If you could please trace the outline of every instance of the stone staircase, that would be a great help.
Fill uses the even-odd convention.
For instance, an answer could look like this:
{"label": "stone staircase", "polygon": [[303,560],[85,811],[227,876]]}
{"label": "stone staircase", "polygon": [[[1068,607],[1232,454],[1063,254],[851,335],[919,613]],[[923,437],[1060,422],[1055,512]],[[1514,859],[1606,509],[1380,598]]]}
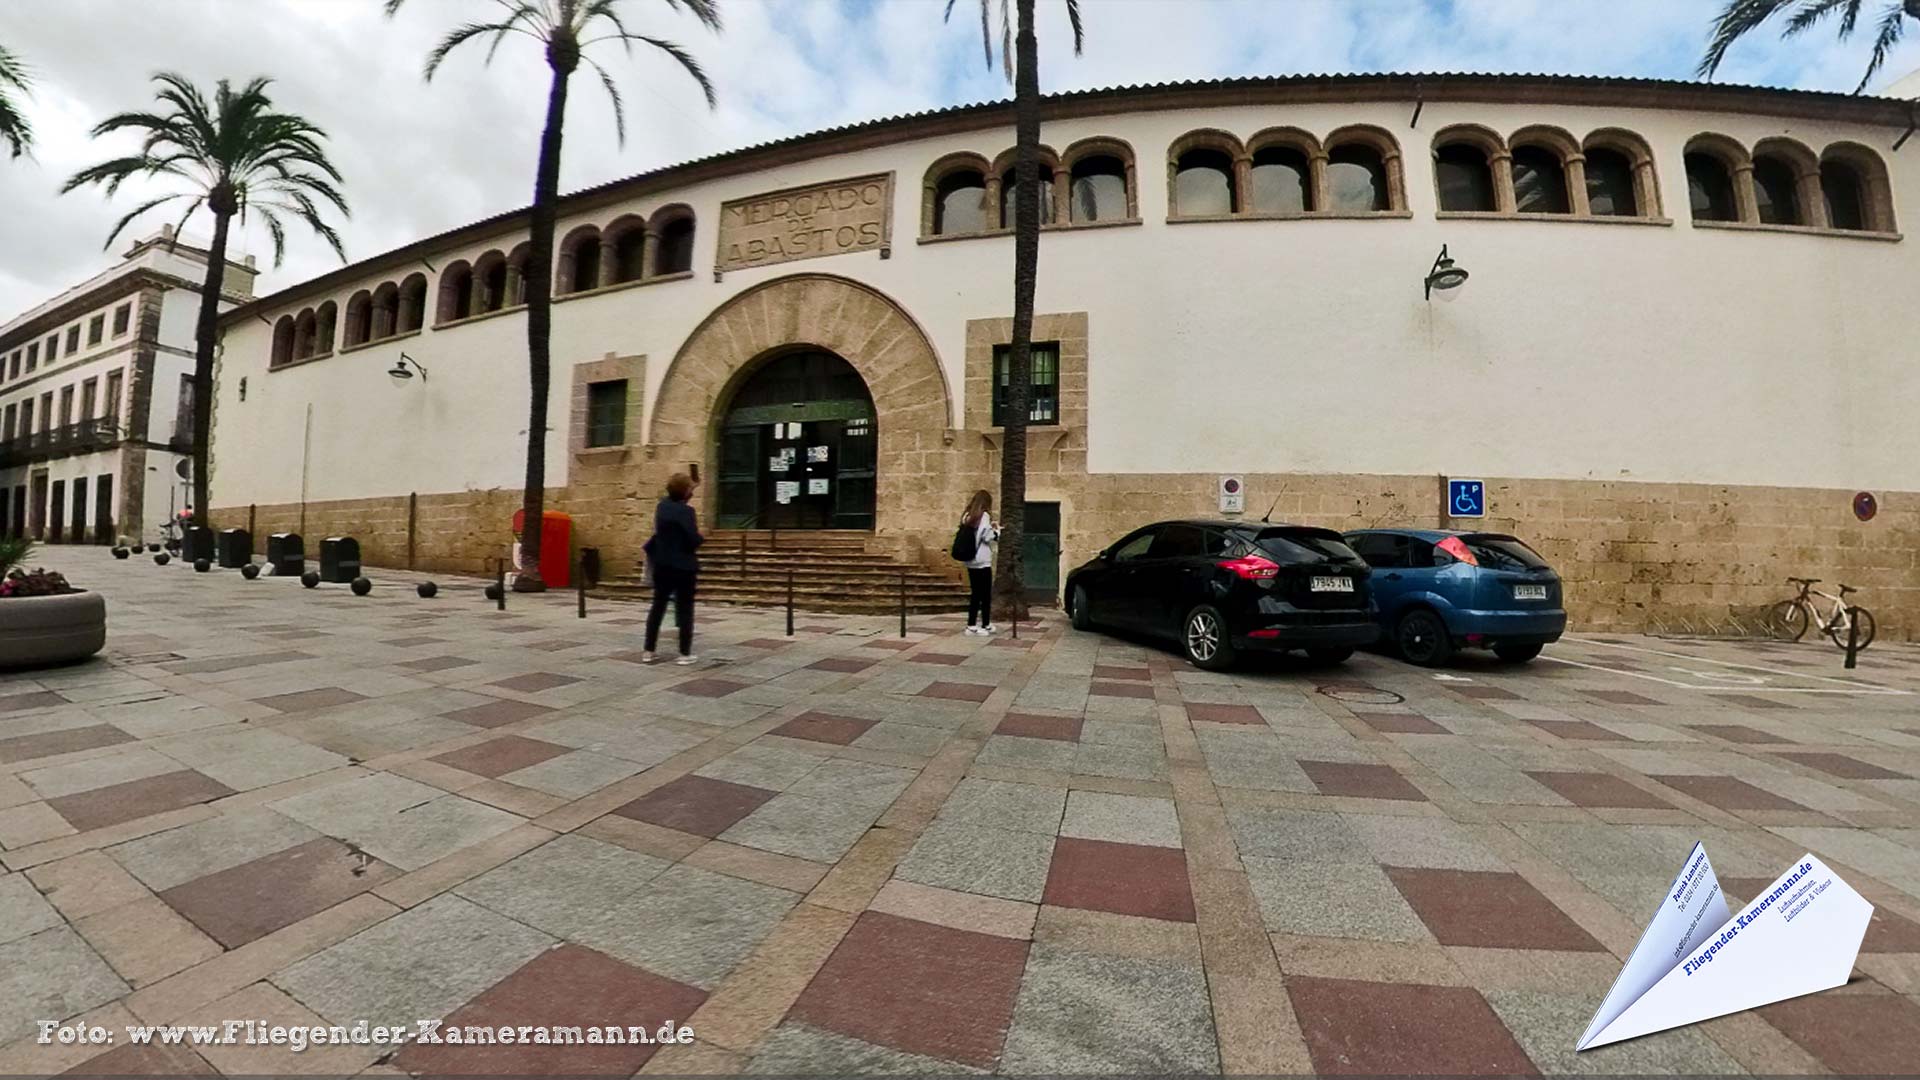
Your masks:
{"label": "stone staircase", "polygon": [[[702,602],[778,607],[786,604],[788,573],[791,568],[795,609],[810,612],[856,614],[887,614],[899,612],[903,573],[909,614],[965,611],[968,587],[959,573],[943,574],[869,551],[873,533],[851,530],[713,530],[700,550],[701,570],[697,599]],[[595,593],[614,599],[644,600],[652,594],[642,582],[642,569],[638,561],[627,570],[603,578]]]}

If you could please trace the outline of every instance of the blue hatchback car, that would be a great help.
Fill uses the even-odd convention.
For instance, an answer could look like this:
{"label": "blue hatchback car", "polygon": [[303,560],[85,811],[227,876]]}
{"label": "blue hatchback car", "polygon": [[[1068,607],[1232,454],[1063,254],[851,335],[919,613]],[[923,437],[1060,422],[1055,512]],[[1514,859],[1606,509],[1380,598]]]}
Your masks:
{"label": "blue hatchback car", "polygon": [[1371,529],[1345,533],[1345,540],[1373,569],[1368,584],[1378,607],[1384,642],[1392,644],[1409,662],[1434,667],[1446,663],[1458,647],[1489,647],[1502,659],[1517,663],[1530,660],[1563,634],[1566,622],[1561,580],[1548,563],[1522,541],[1506,534],[1429,529]]}

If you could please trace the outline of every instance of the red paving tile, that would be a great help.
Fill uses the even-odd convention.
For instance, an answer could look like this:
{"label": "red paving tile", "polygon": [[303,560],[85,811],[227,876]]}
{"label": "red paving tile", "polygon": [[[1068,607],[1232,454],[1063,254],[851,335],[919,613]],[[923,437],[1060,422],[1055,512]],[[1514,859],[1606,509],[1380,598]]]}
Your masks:
{"label": "red paving tile", "polygon": [[790,640],[767,638],[754,638],[739,642],[740,646],[768,650],[775,650],[788,647],[794,643]]}
{"label": "red paving tile", "polygon": [[423,673],[428,673],[474,665],[479,661],[453,656],[438,656],[400,663],[395,666]]}
{"label": "red paving tile", "polygon": [[1151,671],[1147,668],[1095,664],[1092,671],[1092,677],[1096,679],[1115,679],[1145,681],[1151,681]]}
{"label": "red paving tile", "polygon": [[1259,726],[1265,726],[1265,721],[1256,707],[1248,705],[1212,703],[1193,703],[1189,702],[1184,707],[1190,722],[1203,722]]}
{"label": "red paving tile", "polygon": [[874,666],[877,660],[865,660],[852,657],[827,657],[807,665],[811,669],[842,673],[857,673]]}
{"label": "red paving tile", "polygon": [[882,638],[869,640],[863,643],[863,647],[888,649],[897,651],[910,649],[916,646],[920,642],[894,638]]}
{"label": "red paving tile", "polygon": [[1044,904],[1185,922],[1196,921],[1185,855],[1181,849],[1062,837],[1056,841],[1042,900]]}
{"label": "red paving tile", "polygon": [[[1355,711],[1355,717],[1375,730],[1384,733],[1425,734],[1452,734],[1448,729],[1417,713],[1384,713]],[[1191,704],[1188,708],[1191,716]]]}
{"label": "red paving tile", "polygon": [[566,686],[579,682],[579,678],[548,672],[534,672],[495,681],[487,685],[524,693],[534,693]]}
{"label": "red paving tile", "polygon": [[1023,736],[1069,742],[1078,742],[1081,736],[1083,719],[1079,717],[1058,717],[1024,713],[1008,712],[995,730],[995,734]]}
{"label": "red paving tile", "polygon": [[493,778],[572,752],[570,748],[515,735],[508,735],[435,756],[429,760],[478,775]]}
{"label": "red paving tile", "polygon": [[1288,976],[1286,986],[1316,1073],[1355,1075],[1538,1075],[1537,1069],[1484,998],[1471,988]]}
{"label": "red paving tile", "polygon": [[692,679],[669,687],[676,692],[693,696],[712,698],[720,698],[748,688],[748,684],[717,678],[704,677]]}
{"label": "red paving tile", "polygon": [[862,914],[791,1008],[789,1018],[876,1044],[989,1070],[997,1063],[1006,1037],[1027,956],[1028,942],[939,926],[869,910]]}
{"label": "red paving tile", "polygon": [[1794,741],[1747,726],[1734,724],[1704,724],[1700,725],[1685,725],[1688,730],[1718,737],[1727,741],[1744,744],[1790,743]]}
{"label": "red paving tile", "polygon": [[1426,796],[1388,765],[1299,760],[1298,764],[1322,794],[1407,801],[1427,801]]}
{"label": "red paving tile", "polygon": [[[400,648],[408,648],[434,644],[446,644],[447,640],[429,636],[419,636],[415,635],[382,640],[380,644],[391,647]],[[305,633],[305,631],[294,630],[286,633]]]}
{"label": "red paving tile", "polygon": [[716,837],[777,794],[768,790],[700,776],[688,775],[676,779],[612,811],[624,817],[707,837]]}
{"label": "red paving tile", "polygon": [[236,793],[230,788],[194,770],[181,770],[46,800],[47,804],[76,829],[83,832],[206,802]]}
{"label": "red paving tile", "polygon": [[770,734],[840,745],[849,745],[879,721],[834,715],[810,710],[771,730]]}
{"label": "red paving tile", "polygon": [[144,1045],[128,1043],[79,1064],[58,1075],[81,1077],[217,1076],[221,1074],[192,1050],[183,1046],[152,1043]]}
{"label": "red paving tile", "polygon": [[[445,1018],[445,1028],[544,1025],[551,1027],[618,1027],[624,1037],[634,1028],[643,1029],[647,1039],[655,1038],[662,1024],[683,1025],[707,997],[703,991],[632,966],[578,945],[567,944],[544,952]],[[657,1044],[514,1044],[444,1045],[409,1043],[394,1059],[393,1065],[417,1075],[631,1076],[659,1050]]]}
{"label": "red paving tile", "polygon": [[1605,952],[1604,947],[1529,883],[1515,873],[1385,867],[1388,876],[1441,944],[1491,948]]}
{"label": "red paving tile", "polygon": [[1708,696],[1714,701],[1731,703],[1755,710],[1790,710],[1798,707],[1792,703],[1740,694],[1717,694]]}
{"label": "red paving tile", "polygon": [[398,873],[393,867],[357,854],[336,839],[321,838],[193,880],[159,893],[160,898],[226,948],[234,949],[369,890]]}
{"label": "red paving tile", "polygon": [[105,724],[87,726],[0,739],[0,763],[14,763],[113,745],[133,741],[133,737],[118,728]]}
{"label": "red paving tile", "polygon": [[1002,636],[996,636],[988,643],[989,647],[1000,648],[1012,648],[1029,649],[1037,645],[1037,640],[1033,638],[1014,638]]}
{"label": "red paving tile", "polygon": [[1630,690],[1588,690],[1580,691],[1587,696],[1601,702],[1620,705],[1643,706],[1661,706],[1667,703],[1652,699],[1631,691]]}
{"label": "red paving tile", "polygon": [[981,684],[935,681],[917,695],[933,698],[974,702],[984,702],[993,693],[994,686]]}
{"label": "red paving tile", "polygon": [[442,714],[444,718],[475,726],[486,728],[498,727],[524,719],[554,711],[550,707],[526,702],[500,699]]}
{"label": "red paving tile", "polygon": [[1819,993],[1768,1005],[1757,1010],[1760,1016],[1807,1051],[1831,1071],[1841,1074],[1913,1075],[1920,1062],[1920,1006],[1902,996],[1886,993]]}
{"label": "red paving tile", "polygon": [[1479,685],[1454,686],[1448,687],[1462,696],[1478,700],[1520,700],[1520,696],[1504,688],[1490,685],[1478,684]]}
{"label": "red paving tile", "polygon": [[1152,685],[1135,682],[1104,681],[1092,681],[1089,694],[1097,696],[1119,697],[1151,700],[1155,695]]}
{"label": "red paving tile", "polygon": [[1526,774],[1577,806],[1588,808],[1636,808],[1669,809],[1671,804],[1617,777],[1602,773],[1567,771],[1531,771]]}
{"label": "red paving tile", "polygon": [[1861,780],[1909,779],[1909,775],[1897,772],[1838,753],[1805,752],[1801,753],[1780,753],[1781,757],[1818,770],[1839,778]]}
{"label": "red paving tile", "polygon": [[323,687],[310,690],[251,699],[255,702],[287,713],[313,710],[367,700],[364,695],[338,687]]}
{"label": "red paving tile", "polygon": [[34,691],[25,693],[0,696],[0,715],[34,709],[64,705],[68,703],[66,699],[53,691]]}
{"label": "red paving tile", "polygon": [[923,653],[907,658],[908,662],[949,666],[956,666],[964,662],[968,658],[963,655],[931,653]]}
{"label": "red paving tile", "polygon": [[1597,741],[1621,741],[1623,736],[1583,720],[1571,720],[1529,719],[1524,722],[1563,739]]}
{"label": "red paving tile", "polygon": [[1807,810],[1804,806],[1730,776],[1690,776],[1650,776],[1650,778],[1708,804],[1724,810]]}

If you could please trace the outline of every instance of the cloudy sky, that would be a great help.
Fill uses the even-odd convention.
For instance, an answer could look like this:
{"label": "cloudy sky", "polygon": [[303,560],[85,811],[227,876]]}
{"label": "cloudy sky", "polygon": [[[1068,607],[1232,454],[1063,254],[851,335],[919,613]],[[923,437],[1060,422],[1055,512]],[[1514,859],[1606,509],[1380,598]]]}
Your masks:
{"label": "cloudy sky", "polygon": [[[0,0],[0,38],[33,68],[38,79],[27,109],[39,141],[32,159],[0,160],[0,323],[109,265],[101,245],[115,220],[141,198],[131,183],[110,205],[94,188],[61,197],[57,188],[74,170],[124,151],[127,143],[89,138],[89,128],[110,113],[148,106],[152,72],[175,69],[200,82],[271,75],[277,107],[304,115],[327,131],[354,213],[341,227],[350,258],[363,258],[418,237],[522,205],[528,200],[547,79],[534,42],[514,36],[486,66],[484,43],[462,47],[429,85],[420,77],[423,57],[446,28],[498,10],[491,0],[412,0],[396,20],[382,18],[380,0]],[[1042,89],[1059,90],[1217,76],[1390,70],[1536,72],[1690,78],[1719,0],[1082,0],[1088,30],[1084,56],[1072,56],[1063,3],[1041,0]],[[719,88],[720,106],[708,111],[692,82],[663,54],[598,47],[628,100],[628,139],[619,144],[604,93],[591,78],[575,81],[564,158],[564,191],[694,157],[844,122],[1007,96],[1006,83],[983,63],[974,0],[960,0],[952,25],[942,23],[943,0],[720,0],[726,29],[715,36],[659,0],[626,0],[632,28],[678,41],[699,57]],[[1829,31],[1784,44],[1766,31],[1735,48],[1721,80],[1849,92],[1865,67],[1867,41],[1838,44]],[[280,269],[257,223],[241,241],[267,268],[263,293],[337,265],[324,243],[296,231]],[[1876,84],[1920,67],[1920,34],[1913,34]],[[128,235],[146,235],[167,218],[138,222]],[[207,233],[203,216],[188,231]]]}

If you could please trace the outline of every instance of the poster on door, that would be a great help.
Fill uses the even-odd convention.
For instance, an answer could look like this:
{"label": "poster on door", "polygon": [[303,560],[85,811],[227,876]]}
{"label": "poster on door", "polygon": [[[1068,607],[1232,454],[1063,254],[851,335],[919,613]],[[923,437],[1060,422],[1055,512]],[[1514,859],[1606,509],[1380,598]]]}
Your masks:
{"label": "poster on door", "polygon": [[824,495],[829,493],[830,481],[826,478],[809,478],[807,482],[807,495]]}

